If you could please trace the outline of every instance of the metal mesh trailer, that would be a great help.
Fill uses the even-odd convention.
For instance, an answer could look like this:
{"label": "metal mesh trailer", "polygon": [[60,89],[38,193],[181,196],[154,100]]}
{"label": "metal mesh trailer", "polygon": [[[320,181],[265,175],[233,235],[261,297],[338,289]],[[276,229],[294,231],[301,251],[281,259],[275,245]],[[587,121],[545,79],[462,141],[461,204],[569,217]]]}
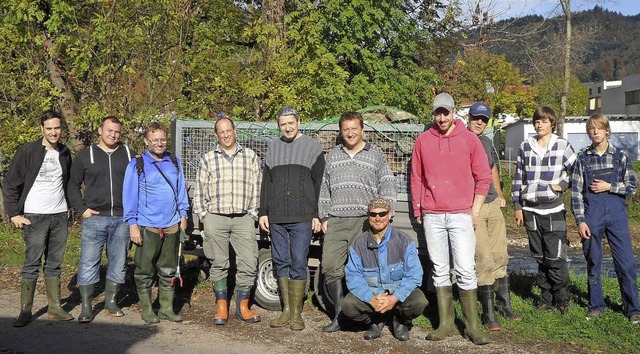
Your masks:
{"label": "metal mesh trailer", "polygon": [[[398,190],[398,201],[393,219],[393,225],[411,235],[417,242],[419,253],[426,254],[424,238],[418,236],[421,228],[410,215],[409,184],[410,160],[416,138],[424,131],[424,125],[412,124],[365,124],[364,139],[381,148],[387,157],[387,161],[396,178]],[[171,133],[171,144],[173,152],[180,157],[191,196],[195,182],[199,163],[202,156],[216,146],[217,139],[214,129],[215,121],[181,120],[172,120]],[[255,300],[262,307],[273,310],[280,309],[280,304],[276,280],[273,273],[268,235],[262,233],[256,227],[256,234],[260,246],[258,272],[258,278],[256,283]],[[269,142],[280,136],[276,122],[236,122],[236,136],[238,143],[255,151],[264,162]],[[337,123],[317,123],[301,123],[299,128],[302,133],[314,138],[321,144],[325,153],[339,143],[339,128]],[[314,281],[315,294],[319,304],[324,307],[323,293],[319,286],[323,283],[318,273],[321,253],[320,239],[315,237],[309,252],[309,262],[310,274]],[[199,220],[194,216],[192,234],[199,234]]]}

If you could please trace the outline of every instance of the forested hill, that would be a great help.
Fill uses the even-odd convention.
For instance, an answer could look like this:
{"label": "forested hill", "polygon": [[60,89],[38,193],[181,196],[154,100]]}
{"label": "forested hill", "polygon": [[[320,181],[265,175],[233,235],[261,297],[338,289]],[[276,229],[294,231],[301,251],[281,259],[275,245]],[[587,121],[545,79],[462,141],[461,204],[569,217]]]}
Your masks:
{"label": "forested hill", "polygon": [[[574,40],[573,63],[573,72],[583,81],[617,80],[633,74],[640,74],[640,14],[633,16],[627,16],[595,6],[592,10],[573,13],[572,19]],[[549,20],[539,16],[533,15],[520,18],[499,21],[491,28],[485,47],[494,54],[506,54],[507,60],[516,64],[525,72],[533,73],[533,63],[531,59],[535,57],[536,48],[548,52],[548,56],[560,58],[561,54],[557,38],[564,36],[565,30],[564,17],[557,17]]]}

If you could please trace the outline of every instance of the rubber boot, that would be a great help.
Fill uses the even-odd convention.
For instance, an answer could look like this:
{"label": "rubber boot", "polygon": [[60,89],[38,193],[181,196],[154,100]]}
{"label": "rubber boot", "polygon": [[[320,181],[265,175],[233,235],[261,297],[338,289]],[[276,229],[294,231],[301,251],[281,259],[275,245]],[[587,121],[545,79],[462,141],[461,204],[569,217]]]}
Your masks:
{"label": "rubber boot", "polygon": [[243,321],[249,323],[256,323],[261,321],[261,317],[258,313],[252,312],[249,308],[249,291],[237,289],[235,293],[236,305],[235,318]]}
{"label": "rubber boot", "polygon": [[179,322],[183,321],[183,317],[179,314],[177,314],[173,311],[174,289],[167,290],[159,289],[159,295],[160,309],[158,314],[158,318],[164,320],[168,320],[174,322]]}
{"label": "rubber boot", "polygon": [[110,316],[115,317],[120,317],[124,316],[123,311],[117,306],[117,302],[116,297],[119,291],[120,284],[114,282],[108,279],[107,278],[105,285],[105,313]]}
{"label": "rubber boot", "polygon": [[137,292],[139,298],[141,309],[141,318],[145,323],[149,324],[160,323],[158,316],[154,312],[152,307],[151,294],[150,289],[146,288],[143,289],[138,287]]}
{"label": "rubber boot", "polygon": [[18,317],[13,323],[13,327],[23,327],[27,325],[32,319],[32,313],[33,301],[36,287],[37,279],[24,279],[23,277],[21,284],[21,296],[20,300],[21,306],[20,312]]}
{"label": "rubber boot", "polygon": [[45,284],[47,293],[48,303],[48,318],[53,320],[64,321],[69,321],[74,319],[74,317],[63,309],[61,305],[60,278],[58,277],[45,277]]}
{"label": "rubber boot", "polygon": [[290,305],[290,330],[301,330],[305,329],[305,324],[303,319],[301,315],[303,308],[303,303],[305,295],[306,280],[297,280],[289,279],[288,289]]}
{"label": "rubber boot", "polygon": [[216,314],[214,315],[213,324],[216,325],[225,325],[228,321],[228,310],[229,306],[228,301],[228,296],[227,283],[226,279],[221,279],[213,283],[214,292],[216,300],[217,310]]}
{"label": "rubber boot", "polygon": [[448,335],[452,334],[456,331],[452,287],[447,285],[446,287],[436,287],[437,304],[438,308],[439,324],[437,330],[429,333],[426,337],[427,340],[438,341],[445,339]]}
{"label": "rubber boot", "polygon": [[373,340],[378,338],[381,336],[381,332],[384,327],[384,322],[378,318],[375,319],[371,320],[370,319],[368,324],[369,326],[368,330],[364,332],[363,338],[366,340]]}
{"label": "rubber boot", "polygon": [[482,324],[487,327],[490,331],[499,331],[502,329],[499,323],[496,318],[493,299],[494,295],[493,285],[478,286],[478,297],[481,303],[482,307]]}
{"label": "rubber boot", "polygon": [[410,339],[410,332],[412,325],[411,321],[405,319],[398,315],[393,317],[393,323],[392,325],[393,331],[392,333],[395,338],[400,341],[406,341]]}
{"label": "rubber boot", "polygon": [[339,317],[341,313],[343,298],[344,297],[343,292],[342,279],[326,284],[327,290],[330,297],[333,303],[334,307],[334,316],[331,323],[328,325],[323,327],[321,331],[329,333],[335,332],[340,330]]}
{"label": "rubber boot", "polygon": [[489,339],[481,330],[478,325],[478,310],[477,289],[469,290],[463,290],[459,290],[461,306],[463,311],[465,328],[464,332],[467,337],[469,337],[472,342],[477,345],[482,345],[490,343]]}
{"label": "rubber boot", "polygon": [[277,282],[278,282],[278,289],[282,302],[283,307],[282,312],[278,318],[270,322],[270,327],[274,328],[287,327],[290,323],[290,314],[289,291],[289,278],[279,278]]}
{"label": "rubber boot", "polygon": [[81,297],[81,311],[77,321],[80,323],[88,323],[92,322],[93,318],[92,307],[92,303],[94,291],[94,283],[89,285],[79,285],[79,290]]}
{"label": "rubber boot", "polygon": [[504,317],[511,320],[518,321],[522,321],[522,317],[519,316],[514,313],[511,306],[510,295],[510,291],[509,280],[508,276],[502,278],[496,279],[494,284],[495,294],[495,301],[498,312]]}

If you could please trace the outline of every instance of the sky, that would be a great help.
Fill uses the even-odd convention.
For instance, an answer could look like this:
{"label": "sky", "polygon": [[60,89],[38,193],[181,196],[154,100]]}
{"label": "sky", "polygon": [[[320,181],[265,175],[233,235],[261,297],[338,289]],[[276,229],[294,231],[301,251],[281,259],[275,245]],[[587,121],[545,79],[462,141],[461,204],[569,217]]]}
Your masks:
{"label": "sky", "polygon": [[[481,0],[481,7],[486,6],[491,7],[490,13],[493,13],[495,19],[504,19],[512,17],[520,17],[532,14],[537,14],[546,17],[553,17],[553,15],[560,15],[562,11],[559,0]],[[598,5],[610,11],[620,12],[624,15],[635,15],[640,14],[640,0],[572,0],[571,3],[572,12],[589,10]]]}

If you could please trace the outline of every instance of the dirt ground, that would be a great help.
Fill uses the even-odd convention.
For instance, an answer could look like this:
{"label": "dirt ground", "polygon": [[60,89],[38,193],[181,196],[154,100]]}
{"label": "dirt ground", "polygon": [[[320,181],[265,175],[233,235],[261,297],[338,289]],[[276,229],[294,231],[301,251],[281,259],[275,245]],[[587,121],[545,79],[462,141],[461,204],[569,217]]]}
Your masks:
{"label": "dirt ground", "polygon": [[[180,323],[162,322],[156,325],[145,325],[141,318],[135,289],[130,275],[119,299],[126,316],[118,318],[107,317],[102,310],[104,297],[100,288],[96,290],[97,296],[93,303],[95,319],[91,324],[80,324],[76,321],[62,322],[48,320],[46,314],[46,297],[42,277],[38,283],[35,299],[34,311],[36,319],[25,328],[15,328],[11,325],[19,310],[19,268],[0,268],[0,331],[0,354],[23,353],[171,353],[186,350],[191,354],[200,353],[271,353],[275,354],[304,353],[404,353],[427,352],[450,353],[470,352],[477,353],[536,353],[549,350],[543,343],[529,343],[518,345],[509,342],[509,335],[505,332],[489,334],[494,342],[479,348],[458,334],[440,342],[429,342],[424,339],[430,328],[413,328],[410,341],[400,342],[394,339],[386,326],[380,339],[366,342],[362,337],[363,332],[358,330],[344,331],[329,334],[321,332],[321,327],[328,323],[327,315],[311,304],[306,303],[303,315],[307,327],[304,331],[295,332],[288,329],[274,329],[269,327],[269,321],[277,317],[278,312],[264,310],[254,304],[253,309],[262,315],[262,323],[248,324],[232,319],[224,326],[214,326],[211,321],[215,312],[214,297],[210,286],[193,287],[197,277],[196,270],[187,268],[184,287],[178,291],[175,306],[180,309],[186,321]],[[79,297],[74,278],[63,276],[62,305],[77,318],[80,310]],[[558,347],[552,351],[568,353],[572,351]],[[230,313],[235,309],[232,303]]]}

